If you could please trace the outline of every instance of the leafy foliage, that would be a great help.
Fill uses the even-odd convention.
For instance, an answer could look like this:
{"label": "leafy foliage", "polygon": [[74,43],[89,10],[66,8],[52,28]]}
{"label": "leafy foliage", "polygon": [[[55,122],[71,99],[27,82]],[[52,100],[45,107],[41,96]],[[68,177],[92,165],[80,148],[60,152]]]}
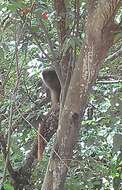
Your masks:
{"label": "leafy foliage", "polygon": [[[18,82],[17,91],[14,98],[13,108],[12,123],[13,130],[11,136],[10,159],[14,168],[19,168],[30,149],[34,138],[37,132],[37,126],[30,126],[27,121],[37,121],[40,116],[50,108],[49,100],[41,106],[42,99],[45,99],[45,89],[40,78],[40,74],[43,68],[49,66],[50,64],[55,58],[60,59],[61,56],[64,55],[69,48],[75,52],[74,60],[79,53],[79,48],[83,42],[84,34],[83,28],[84,26],[84,1],[81,1],[80,19],[79,36],[75,36],[75,30],[76,24],[74,10],[74,1],[68,2],[67,0],[67,24],[70,29],[70,32],[65,39],[62,51],[60,47],[57,30],[55,26],[56,19],[55,12],[52,1],[45,0],[30,1],[17,0],[15,1],[2,1],[0,5],[1,25],[0,44],[0,120],[1,124],[0,129],[0,133],[7,135],[10,117],[10,107],[11,103],[10,98],[11,94],[14,90],[17,80]],[[71,165],[71,169],[68,174],[66,184],[66,190],[82,190],[103,189],[107,190],[113,188],[116,190],[121,190],[122,178],[122,128],[121,124],[122,106],[122,77],[122,58],[119,57],[113,61],[107,60],[101,69],[96,83],[93,88],[85,114],[84,119],[81,123],[82,126],[78,142],[74,152],[74,156]],[[50,151],[51,141],[45,152],[43,160],[35,166],[33,168],[30,185],[34,189],[40,189],[40,185],[44,177]],[[2,179],[4,167],[4,155],[0,145],[0,180]],[[3,187],[7,190],[12,190],[11,179],[8,172],[7,175],[6,180]],[[108,56],[111,55],[119,49],[122,44],[120,37],[118,42],[111,49]],[[121,15],[121,10],[119,10],[118,15]]]}

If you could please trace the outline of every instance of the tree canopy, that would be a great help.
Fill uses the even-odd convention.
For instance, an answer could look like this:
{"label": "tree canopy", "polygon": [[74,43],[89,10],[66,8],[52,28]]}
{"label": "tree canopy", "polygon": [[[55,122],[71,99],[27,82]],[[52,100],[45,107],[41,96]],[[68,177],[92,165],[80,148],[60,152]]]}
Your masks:
{"label": "tree canopy", "polygon": [[[122,4],[121,0],[74,0],[70,1],[60,0],[3,0],[0,4],[0,84],[0,185],[0,189],[11,190],[33,189],[50,190],[97,190],[107,189],[122,190],[122,127],[121,123],[122,107]],[[55,106],[51,104],[50,90],[48,90],[42,80],[42,71],[50,67],[55,71],[60,82],[61,88],[60,103]]]}

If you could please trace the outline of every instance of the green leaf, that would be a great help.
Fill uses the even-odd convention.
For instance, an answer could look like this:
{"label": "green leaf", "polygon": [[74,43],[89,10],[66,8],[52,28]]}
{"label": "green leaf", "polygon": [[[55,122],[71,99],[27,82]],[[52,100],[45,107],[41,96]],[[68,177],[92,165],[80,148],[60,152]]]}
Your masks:
{"label": "green leaf", "polygon": [[24,6],[23,2],[21,2],[17,1],[19,2],[9,3],[7,7],[10,11],[15,12],[18,8],[22,8]]}
{"label": "green leaf", "polygon": [[70,44],[73,49],[75,49],[75,39],[73,38],[70,39]]}
{"label": "green leaf", "polygon": [[6,8],[6,4],[4,3],[5,4],[0,3],[0,11],[4,8]]}
{"label": "green leaf", "polygon": [[8,183],[7,183],[4,185],[4,189],[7,190],[14,190],[14,188]]}
{"label": "green leaf", "polygon": [[64,56],[70,46],[71,45],[70,42],[70,38],[68,38],[64,41],[63,48],[63,54]]}
{"label": "green leaf", "polygon": [[115,33],[114,38],[114,43],[116,43],[120,41],[122,41],[122,31],[121,31],[117,33]]}
{"label": "green leaf", "polygon": [[0,60],[3,60],[4,58],[4,52],[3,48],[0,47]]}

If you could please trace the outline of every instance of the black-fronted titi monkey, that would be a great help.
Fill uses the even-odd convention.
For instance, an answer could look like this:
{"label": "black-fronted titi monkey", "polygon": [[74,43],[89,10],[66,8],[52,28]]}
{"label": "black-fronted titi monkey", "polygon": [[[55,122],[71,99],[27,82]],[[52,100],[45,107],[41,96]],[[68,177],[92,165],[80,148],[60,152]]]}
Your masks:
{"label": "black-fronted titi monkey", "polygon": [[42,72],[42,79],[44,83],[49,90],[50,91],[52,104],[53,106],[59,103],[60,95],[61,91],[61,87],[60,82],[57,75],[55,70],[52,68],[47,68],[49,69],[44,69]]}
{"label": "black-fronted titi monkey", "polygon": [[[54,106],[58,104],[59,102],[60,97],[61,87],[58,77],[54,69],[50,68],[46,69],[44,69],[41,74],[42,74],[42,77],[41,77],[44,83],[49,90],[51,95],[52,106]],[[42,140],[43,141],[40,135],[41,133],[41,136],[43,132],[42,131],[43,128],[42,128],[41,124],[39,124],[38,133],[38,149],[37,156],[39,161],[42,155],[43,149],[43,144]]]}

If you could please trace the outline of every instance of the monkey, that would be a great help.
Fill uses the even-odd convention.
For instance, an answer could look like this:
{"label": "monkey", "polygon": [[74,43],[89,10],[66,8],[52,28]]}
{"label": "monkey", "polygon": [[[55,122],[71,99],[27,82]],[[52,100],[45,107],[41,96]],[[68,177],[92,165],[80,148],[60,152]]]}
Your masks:
{"label": "monkey", "polygon": [[61,88],[60,82],[57,75],[55,70],[52,68],[47,68],[49,69],[44,69],[42,72],[42,79],[44,83],[49,90],[51,95],[51,98],[52,106],[54,106],[59,103],[60,98]]}
{"label": "monkey", "polygon": [[[54,106],[58,104],[59,102],[61,90],[61,87],[60,82],[57,75],[55,70],[52,68],[47,68],[49,69],[44,69],[41,74],[42,76],[41,75],[42,80],[46,86],[49,90],[51,95],[52,106]],[[38,148],[37,157],[39,161],[42,156],[43,150],[43,140],[41,136],[43,132],[42,129],[43,129],[41,124],[39,124],[38,131]]]}

